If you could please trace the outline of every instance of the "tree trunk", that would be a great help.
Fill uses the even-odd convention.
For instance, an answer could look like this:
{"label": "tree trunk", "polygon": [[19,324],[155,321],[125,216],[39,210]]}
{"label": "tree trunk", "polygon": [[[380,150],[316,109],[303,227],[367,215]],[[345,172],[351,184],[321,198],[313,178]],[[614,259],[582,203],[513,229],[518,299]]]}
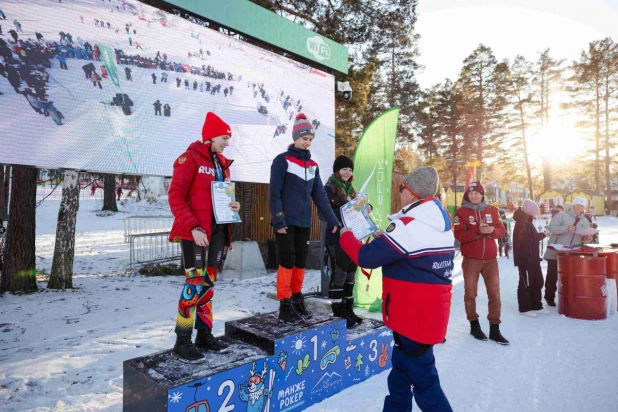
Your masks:
{"label": "tree trunk", "polygon": [[79,173],[74,171],[65,171],[63,182],[62,198],[59,210],[56,235],[54,254],[50,278],[47,287],[50,289],[61,289],[72,288],[72,282],[75,242],[75,234],[76,218],[79,207],[79,193],[80,189],[79,180]]}
{"label": "tree trunk", "polygon": [[36,200],[36,189],[37,169],[24,166],[12,166],[11,195],[9,217],[6,238],[6,247],[4,268],[0,291],[33,291],[37,289],[35,263],[35,222]]}
{"label": "tree trunk", "polygon": [[10,176],[10,166],[6,166],[0,165],[0,220],[4,221],[8,220],[8,208]]}
{"label": "tree trunk", "polygon": [[600,129],[600,104],[600,85],[597,79],[596,86],[596,95],[595,132],[595,189],[598,193],[600,190],[600,138],[601,134]]}
{"label": "tree trunk", "polygon": [[109,174],[104,174],[104,199],[102,211],[109,211],[118,212],[116,200],[116,185],[115,187],[116,180],[115,175]]}
{"label": "tree trunk", "polygon": [[610,155],[610,133],[609,129],[610,119],[610,109],[609,104],[610,94],[609,85],[610,87],[609,79],[606,79],[605,101],[605,105],[604,109],[605,113],[605,177],[605,206],[608,207],[611,201],[611,185],[610,164],[611,160]]}

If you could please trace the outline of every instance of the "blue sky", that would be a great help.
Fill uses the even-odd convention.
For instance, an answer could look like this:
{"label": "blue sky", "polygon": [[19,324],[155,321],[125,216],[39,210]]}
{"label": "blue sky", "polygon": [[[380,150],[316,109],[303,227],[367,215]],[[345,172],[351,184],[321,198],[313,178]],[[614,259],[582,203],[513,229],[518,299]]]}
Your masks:
{"label": "blue sky", "polygon": [[539,51],[551,46],[553,57],[575,60],[589,42],[610,36],[618,42],[618,0],[431,0],[419,0],[416,32],[422,36],[419,45],[421,56],[418,61],[425,66],[424,72],[418,75],[421,86],[428,87],[447,78],[456,79],[463,61],[481,42],[493,49],[498,59],[511,58],[520,53],[529,59],[535,59]]}

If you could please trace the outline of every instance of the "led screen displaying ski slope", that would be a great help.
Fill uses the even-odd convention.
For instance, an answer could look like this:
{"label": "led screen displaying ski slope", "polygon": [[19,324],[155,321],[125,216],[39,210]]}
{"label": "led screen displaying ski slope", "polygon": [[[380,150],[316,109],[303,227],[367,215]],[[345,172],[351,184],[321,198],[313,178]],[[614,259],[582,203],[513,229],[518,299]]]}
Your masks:
{"label": "led screen displaying ski slope", "polygon": [[291,144],[294,118],[300,110],[317,126],[315,139],[311,149],[313,158],[326,170],[330,170],[334,157],[334,76],[324,73],[133,0],[3,0],[0,4],[5,19],[0,15],[2,30],[0,37],[0,163],[130,174],[171,176],[174,160],[194,141],[201,139],[201,130],[206,113],[212,110],[232,126],[233,139],[224,154],[235,161],[232,166],[233,181],[268,182],[271,160]]}

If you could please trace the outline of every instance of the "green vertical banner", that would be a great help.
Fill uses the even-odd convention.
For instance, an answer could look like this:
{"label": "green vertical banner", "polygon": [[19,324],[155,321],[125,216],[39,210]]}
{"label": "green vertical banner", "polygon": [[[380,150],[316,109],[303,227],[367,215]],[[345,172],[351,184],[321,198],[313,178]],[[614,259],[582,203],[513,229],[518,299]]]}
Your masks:
{"label": "green vertical banner", "polygon": [[[355,190],[368,194],[369,202],[373,208],[371,217],[378,227],[384,231],[389,222],[387,216],[391,214],[391,194],[393,164],[397,132],[399,107],[394,107],[381,114],[366,128],[355,151],[354,160],[354,174]],[[355,304],[375,312],[381,311],[382,285],[382,277],[381,268],[364,271],[372,273],[369,281],[359,268],[356,275],[356,286],[354,292]]]}
{"label": "green vertical banner", "polygon": [[101,56],[109,76],[115,86],[120,87],[116,63],[116,59],[114,51],[109,46],[105,46],[99,45],[99,48],[101,52]]}

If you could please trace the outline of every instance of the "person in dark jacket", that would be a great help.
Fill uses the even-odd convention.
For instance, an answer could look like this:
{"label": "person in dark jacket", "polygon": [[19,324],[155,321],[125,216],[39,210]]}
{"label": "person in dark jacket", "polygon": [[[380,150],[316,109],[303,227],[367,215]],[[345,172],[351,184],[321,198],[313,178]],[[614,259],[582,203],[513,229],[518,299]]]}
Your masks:
{"label": "person in dark jacket", "polygon": [[277,297],[280,302],[279,319],[291,323],[295,323],[310,315],[305,306],[302,290],[312,217],[310,199],[312,199],[334,233],[340,224],[329,204],[320,176],[318,164],[311,159],[309,148],[315,135],[314,129],[303,113],[297,115],[293,130],[294,144],[290,145],[287,151],[275,157],[272,163],[269,192],[269,207],[271,215],[271,225],[275,231],[279,264],[277,276]]}
{"label": "person in dark jacket", "polygon": [[[357,266],[339,245],[340,232],[333,233],[326,229],[325,244],[331,268],[329,291],[329,296],[334,316],[346,319],[348,328],[352,327],[363,320],[353,312],[354,299],[353,294]],[[341,221],[341,207],[356,197],[357,193],[352,184],[354,179],[353,174],[354,164],[352,160],[344,155],[340,155],[335,160],[333,167],[333,173],[324,186],[330,205],[338,220]],[[371,214],[371,206],[367,204],[367,212]]]}
{"label": "person in dark jacket", "polygon": [[[230,224],[217,224],[213,212],[211,186],[213,182],[222,182],[230,179],[230,166],[232,161],[224,157],[222,153],[229,144],[232,132],[229,125],[212,112],[208,112],[202,129],[202,141],[193,142],[185,152],[175,160],[172,180],[169,190],[169,204],[174,220],[168,241],[181,243],[182,260],[186,275],[185,283],[179,299],[175,332],[178,337],[172,354],[181,358],[192,361],[201,359],[204,355],[197,349],[219,351],[227,347],[212,335],[213,320],[212,301],[215,284],[225,246],[231,247]],[[239,202],[231,202],[228,207],[236,213],[240,208]],[[193,328],[198,330],[194,345],[191,340]]]}
{"label": "person in dark jacket", "polygon": [[449,214],[435,196],[439,187],[439,176],[434,167],[422,167],[410,172],[400,187],[401,211],[387,218],[391,221],[384,233],[380,233],[373,241],[365,244],[356,239],[350,229],[341,229],[340,245],[354,262],[367,269],[382,267],[382,314],[385,326],[392,330],[395,346],[392,352],[392,369],[388,377],[389,394],[384,401],[383,412],[411,412],[413,396],[422,411],[448,412],[453,410],[441,387],[432,346],[443,342],[447,332],[452,296],[452,276],[454,265],[454,238]]}
{"label": "person in dark jacket", "polygon": [[160,101],[161,100],[156,100],[155,104],[154,102],[153,104],[155,112],[155,116],[161,116],[161,109],[162,105]]}
{"label": "person in dark jacket", "polygon": [[519,282],[517,292],[519,311],[524,315],[530,317],[535,317],[539,314],[549,314],[548,310],[543,308],[542,299],[542,290],[544,283],[542,270],[540,264],[541,260],[539,248],[539,242],[547,236],[543,233],[539,233],[534,226],[533,221],[533,216],[539,213],[539,208],[537,204],[531,200],[525,199],[521,208],[517,209],[514,214],[515,225],[513,239],[513,246],[514,264],[518,267],[519,273]]}
{"label": "person in dark jacket", "polygon": [[163,111],[164,117],[170,117],[171,115],[171,109],[170,105],[166,103],[163,107]]}

